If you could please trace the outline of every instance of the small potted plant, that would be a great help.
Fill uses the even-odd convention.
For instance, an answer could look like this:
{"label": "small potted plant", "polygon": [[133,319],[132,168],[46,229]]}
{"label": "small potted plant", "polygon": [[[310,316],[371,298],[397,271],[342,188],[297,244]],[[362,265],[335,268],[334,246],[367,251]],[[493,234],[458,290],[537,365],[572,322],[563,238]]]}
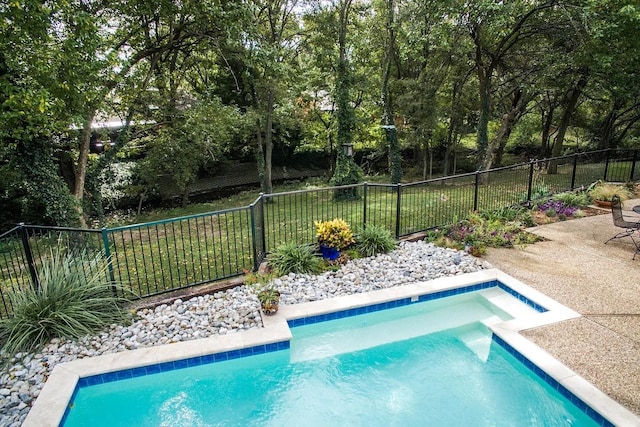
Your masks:
{"label": "small potted plant", "polygon": [[257,290],[257,297],[260,302],[263,313],[267,315],[272,315],[277,312],[279,307],[279,303],[280,293],[276,287],[268,283],[266,284],[256,284]]}
{"label": "small potted plant", "polygon": [[347,222],[339,218],[328,221],[317,221],[314,223],[316,228],[316,235],[323,257],[329,260],[334,260],[338,258],[341,250],[355,243],[353,233]]}
{"label": "small potted plant", "polygon": [[621,200],[622,201],[632,198],[632,193],[626,186],[622,185],[598,181],[588,189],[588,193],[591,198],[597,205],[605,207],[610,207],[612,198],[616,194]]}

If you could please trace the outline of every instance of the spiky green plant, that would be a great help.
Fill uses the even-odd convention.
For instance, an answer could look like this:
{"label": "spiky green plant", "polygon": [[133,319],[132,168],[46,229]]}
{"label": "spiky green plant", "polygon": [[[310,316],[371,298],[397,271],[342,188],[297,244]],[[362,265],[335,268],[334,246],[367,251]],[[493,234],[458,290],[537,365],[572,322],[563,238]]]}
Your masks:
{"label": "spiky green plant", "polygon": [[382,227],[373,225],[368,225],[366,228],[358,232],[356,238],[356,249],[364,256],[373,256],[380,253],[386,253],[394,249],[398,245],[392,236],[390,231]]}
{"label": "spiky green plant", "polygon": [[560,193],[553,196],[552,200],[564,202],[563,203],[567,206],[579,208],[580,207],[584,207],[589,205],[591,201],[589,195],[585,192],[563,192],[565,193]]}
{"label": "spiky green plant", "polygon": [[301,245],[292,242],[278,246],[275,251],[268,255],[267,260],[270,267],[277,275],[284,275],[290,273],[318,273],[322,268],[322,259],[316,254],[314,246],[305,244]]}
{"label": "spiky green plant", "polygon": [[4,356],[8,358],[18,352],[32,351],[41,347],[53,338],[62,338],[75,339],[93,333],[111,324],[126,321],[129,315],[123,306],[129,299],[114,295],[114,288],[118,295],[127,295],[122,286],[107,279],[103,256],[90,256],[85,253],[64,255],[52,251],[49,258],[45,259],[39,272],[40,285],[37,289],[30,287],[12,292],[10,297],[13,308],[13,316],[0,321],[0,339]]}

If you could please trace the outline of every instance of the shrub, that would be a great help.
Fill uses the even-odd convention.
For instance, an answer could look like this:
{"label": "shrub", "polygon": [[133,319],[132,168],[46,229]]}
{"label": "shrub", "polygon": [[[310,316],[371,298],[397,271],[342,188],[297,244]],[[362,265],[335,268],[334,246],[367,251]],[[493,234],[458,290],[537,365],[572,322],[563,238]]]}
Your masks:
{"label": "shrub", "polygon": [[392,250],[396,247],[396,241],[392,236],[390,231],[381,227],[373,225],[369,225],[357,234],[356,239],[356,249],[364,256],[373,256],[380,253],[386,253]]}
{"label": "shrub", "polygon": [[316,235],[319,244],[340,250],[341,250],[349,246],[355,242],[352,231],[347,222],[339,218],[337,218],[330,221],[315,221]]}
{"label": "shrub", "polygon": [[[36,350],[53,338],[61,338],[76,339],[95,332],[111,324],[126,321],[130,314],[122,307],[129,299],[113,295],[113,286],[120,295],[126,295],[122,286],[107,280],[106,267],[100,268],[100,263],[105,261],[103,256],[90,257],[85,253],[77,256],[56,254],[52,252],[51,258],[44,261],[40,273],[40,286],[37,290],[31,287],[10,293],[10,298],[14,308],[13,316],[0,321],[0,339],[3,343],[2,349],[5,355],[9,358],[16,353]],[[84,271],[96,272],[90,276],[85,276]]]}
{"label": "shrub", "polygon": [[314,248],[310,245],[299,245],[295,243],[287,243],[280,246],[272,253],[268,255],[267,260],[272,271],[277,275],[284,275],[290,273],[314,273],[319,272],[322,268],[322,260],[315,252]]}

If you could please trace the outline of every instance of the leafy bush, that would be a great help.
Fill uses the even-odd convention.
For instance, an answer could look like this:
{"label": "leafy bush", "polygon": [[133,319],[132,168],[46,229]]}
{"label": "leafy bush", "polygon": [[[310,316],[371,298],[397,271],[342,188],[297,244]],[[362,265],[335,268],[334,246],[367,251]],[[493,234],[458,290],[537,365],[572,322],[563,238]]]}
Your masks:
{"label": "leafy bush", "polygon": [[355,243],[353,233],[347,222],[339,218],[337,218],[330,221],[315,221],[316,235],[319,244],[340,250],[341,250]]}
{"label": "leafy bush", "polygon": [[390,231],[382,227],[370,225],[357,234],[356,239],[356,249],[364,256],[373,256],[380,253],[386,253],[392,250],[396,247],[396,241],[392,236]]}
{"label": "leafy bush", "polygon": [[315,252],[314,246],[308,245],[299,245],[295,243],[287,243],[280,246],[272,253],[268,255],[267,260],[272,271],[277,275],[285,275],[289,273],[315,273],[320,271],[323,265],[322,260]]}
{"label": "leafy bush", "polygon": [[[52,253],[51,258],[44,261],[40,274],[40,286],[37,290],[31,287],[10,293],[10,298],[14,308],[13,317],[0,320],[0,340],[3,344],[2,349],[5,356],[10,357],[16,353],[36,350],[53,338],[63,338],[76,339],[95,332],[111,324],[127,321],[129,314],[122,306],[129,300],[114,295],[113,290],[114,285],[119,295],[126,295],[122,286],[106,280],[106,267],[98,268],[105,259],[101,256],[91,257],[86,254],[81,254],[76,257],[70,254],[64,255]],[[96,272],[92,276],[86,277],[84,271]]]}

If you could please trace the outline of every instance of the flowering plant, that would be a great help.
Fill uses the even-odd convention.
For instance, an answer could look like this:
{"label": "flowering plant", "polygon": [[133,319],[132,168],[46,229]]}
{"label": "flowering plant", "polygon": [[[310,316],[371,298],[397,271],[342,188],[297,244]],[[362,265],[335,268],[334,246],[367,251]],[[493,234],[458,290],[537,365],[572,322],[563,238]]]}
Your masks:
{"label": "flowering plant", "polygon": [[347,247],[355,242],[352,231],[347,222],[339,218],[337,218],[330,221],[315,221],[316,235],[319,244],[334,248],[340,250]]}

